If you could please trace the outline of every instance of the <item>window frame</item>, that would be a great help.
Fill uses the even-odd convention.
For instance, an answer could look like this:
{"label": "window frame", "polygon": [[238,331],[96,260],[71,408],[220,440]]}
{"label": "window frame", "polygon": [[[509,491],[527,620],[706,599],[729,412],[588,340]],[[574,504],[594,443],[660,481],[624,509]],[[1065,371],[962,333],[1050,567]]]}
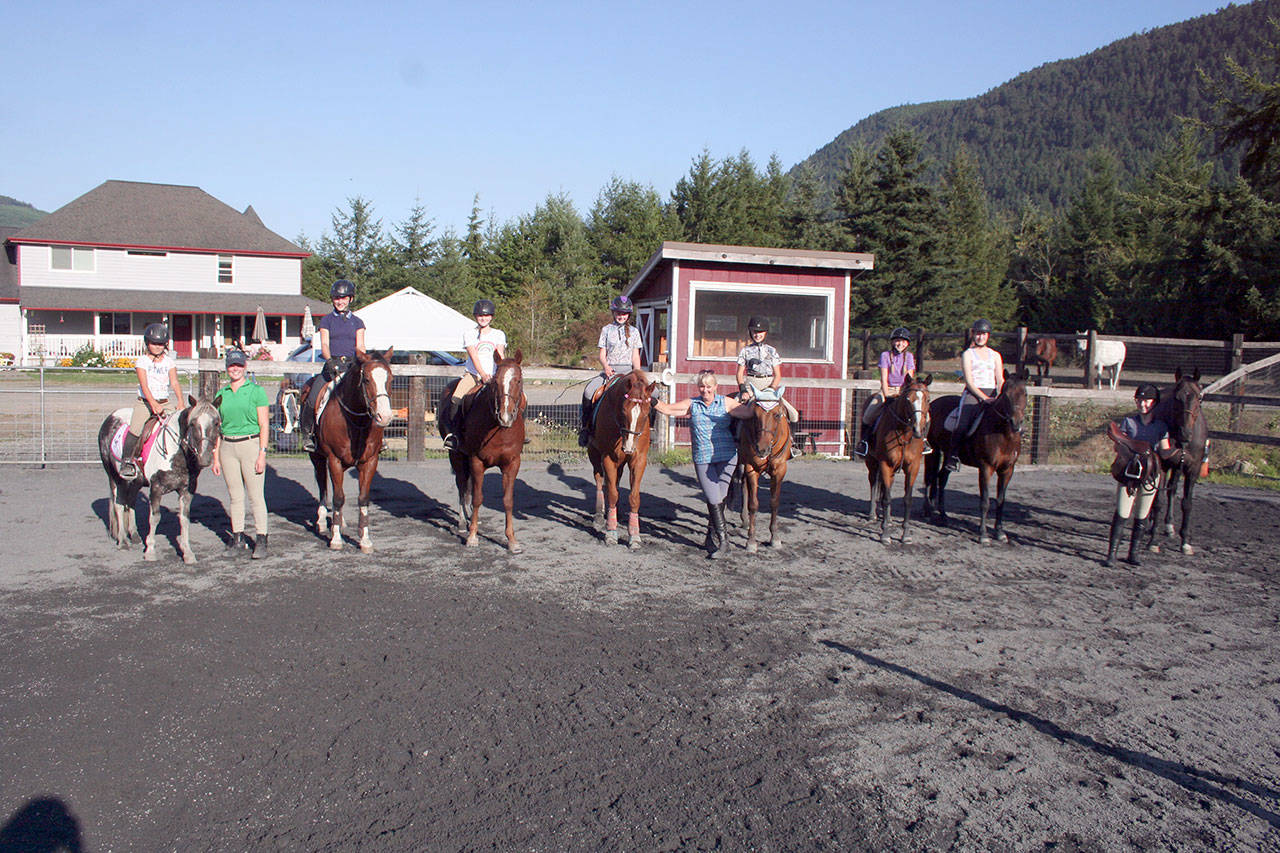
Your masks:
{"label": "window frame", "polygon": [[[730,356],[694,355],[694,347],[697,334],[698,297],[701,292],[729,292],[747,295],[774,296],[814,296],[823,298],[825,305],[824,323],[826,332],[822,347],[825,354],[822,358],[796,357],[782,352],[784,362],[795,364],[834,364],[836,347],[834,331],[836,289],[825,286],[801,286],[766,284],[730,283],[719,281],[690,281],[686,325],[685,359],[691,362],[712,362],[737,361],[737,352]],[[746,339],[742,338],[741,346],[746,346]]]}
{"label": "window frame", "polygon": [[234,284],[234,255],[228,254],[218,254],[216,257],[216,283],[221,285],[224,284]]}
{"label": "window frame", "polygon": [[[96,272],[96,254],[93,247],[54,245],[50,245],[49,267],[52,272],[64,273],[68,272],[85,274]],[[60,250],[68,253],[69,266],[60,266],[56,264],[55,260]],[[87,258],[88,258],[87,266],[77,267],[77,258]]]}

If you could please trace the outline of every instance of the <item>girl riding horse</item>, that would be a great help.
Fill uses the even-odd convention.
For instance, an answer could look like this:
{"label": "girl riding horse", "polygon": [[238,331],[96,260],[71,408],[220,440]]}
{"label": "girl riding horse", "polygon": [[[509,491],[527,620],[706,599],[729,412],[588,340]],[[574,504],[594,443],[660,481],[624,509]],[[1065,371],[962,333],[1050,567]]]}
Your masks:
{"label": "girl riding horse", "polygon": [[925,450],[926,439],[931,425],[928,388],[932,380],[931,375],[918,380],[914,377],[884,407],[878,419],[871,452],[865,455],[870,491],[870,519],[881,518],[880,541],[887,544],[891,491],[895,474],[902,470],[904,477],[904,495],[902,541],[907,542],[913,488]]}

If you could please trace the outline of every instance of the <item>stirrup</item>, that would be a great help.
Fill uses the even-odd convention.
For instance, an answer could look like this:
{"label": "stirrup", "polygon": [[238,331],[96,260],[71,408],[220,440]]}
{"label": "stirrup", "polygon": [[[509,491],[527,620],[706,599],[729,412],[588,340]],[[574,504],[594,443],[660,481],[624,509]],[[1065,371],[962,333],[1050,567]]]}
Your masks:
{"label": "stirrup", "polygon": [[458,450],[458,440],[456,434],[451,432],[446,435],[443,439],[443,445],[445,449],[452,451]]}
{"label": "stirrup", "polygon": [[128,480],[135,479],[138,477],[140,472],[136,461],[132,459],[123,459],[119,464],[118,469],[121,477]]}
{"label": "stirrup", "polygon": [[922,447],[922,455],[927,455],[932,454],[934,450],[927,440],[928,439],[924,439]]}
{"label": "stirrup", "polygon": [[959,471],[961,467],[961,461],[958,455],[948,455],[944,462],[943,468],[948,471],[953,473]]}
{"label": "stirrup", "polygon": [[860,440],[854,450],[855,457],[866,457],[869,453],[869,442],[866,440]]}
{"label": "stirrup", "polygon": [[302,439],[300,447],[303,451],[311,453],[316,452],[317,449],[314,434],[308,434]]}

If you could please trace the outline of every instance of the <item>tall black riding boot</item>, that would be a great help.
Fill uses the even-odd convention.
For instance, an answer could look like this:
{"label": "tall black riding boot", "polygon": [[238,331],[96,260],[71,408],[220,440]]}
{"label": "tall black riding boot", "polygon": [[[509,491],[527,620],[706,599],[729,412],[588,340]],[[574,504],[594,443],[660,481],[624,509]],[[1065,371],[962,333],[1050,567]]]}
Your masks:
{"label": "tall black riding boot", "polygon": [[708,502],[706,503],[707,513],[707,529],[703,547],[710,557],[718,547],[720,537],[716,529],[716,516],[715,505]]}
{"label": "tall black riding boot", "polygon": [[961,466],[960,455],[960,449],[962,440],[959,436],[959,429],[951,434],[943,465],[944,469],[950,472],[958,472]]}
{"label": "tall black riding boot", "polygon": [[1122,518],[1117,512],[1111,520],[1108,549],[1107,556],[1102,565],[1106,567],[1113,567],[1115,564],[1121,538],[1123,534],[1123,529],[1127,519]]}
{"label": "tall black riding boot", "polygon": [[716,545],[715,550],[708,555],[710,559],[719,559],[727,554],[729,549],[729,537],[725,517],[725,508],[723,503],[712,506],[711,514]]}
{"label": "tall black riding boot", "polygon": [[129,479],[137,477],[141,466],[136,456],[137,450],[141,443],[141,437],[126,431],[121,453],[121,462],[119,469],[122,477]]}
{"label": "tall black riding boot", "polygon": [[580,447],[587,447],[590,440],[590,431],[588,423],[590,404],[584,400],[580,405],[580,425],[578,433],[578,443]]}
{"label": "tall black riding boot", "polygon": [[447,450],[457,450],[458,442],[455,432],[455,424],[460,404],[458,400],[450,396],[442,409],[443,422],[440,426],[443,437],[443,445]]}
{"label": "tall black riding boot", "polygon": [[1147,529],[1147,519],[1135,519],[1133,529],[1128,556],[1126,561],[1130,564],[1136,566],[1142,565],[1140,558],[1142,547],[1141,540]]}

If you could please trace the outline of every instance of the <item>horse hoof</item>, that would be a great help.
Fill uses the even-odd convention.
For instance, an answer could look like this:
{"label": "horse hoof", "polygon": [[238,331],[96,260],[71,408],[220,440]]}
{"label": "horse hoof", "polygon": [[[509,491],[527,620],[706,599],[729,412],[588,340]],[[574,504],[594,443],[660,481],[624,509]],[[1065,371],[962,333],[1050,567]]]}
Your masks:
{"label": "horse hoof", "polygon": [[508,545],[508,549],[509,553],[514,554],[519,554],[523,552],[523,546],[516,542],[510,542]]}
{"label": "horse hoof", "polygon": [[604,534],[604,540],[607,544],[614,545],[618,543],[619,536],[617,530],[611,530],[613,531],[606,530]]}
{"label": "horse hoof", "polygon": [[890,544],[891,540],[890,534],[885,533],[879,535],[878,539],[880,543],[886,545]]}
{"label": "horse hoof", "polygon": [[127,550],[131,547],[127,542],[123,541],[117,541],[116,546],[117,550]]}
{"label": "horse hoof", "polygon": [[183,559],[184,563],[188,565],[193,565],[197,563],[197,559],[193,555],[189,554],[184,554]]}
{"label": "horse hoof", "polygon": [[979,544],[985,546],[991,544],[991,539],[988,535],[984,535],[979,537]]}
{"label": "horse hoof", "polygon": [[638,537],[634,537],[629,540],[629,549],[633,551],[641,549],[641,541]]}
{"label": "horse hoof", "polygon": [[1152,544],[1148,546],[1148,551],[1152,553],[1156,553],[1157,554],[1161,552],[1161,547],[1156,544]]}
{"label": "horse hoof", "polygon": [[1182,553],[1186,555],[1193,555],[1194,551],[1193,547],[1188,543],[1183,543],[1181,547]]}
{"label": "horse hoof", "polygon": [[1008,537],[1006,533],[1002,531],[996,534],[996,538],[998,542],[1004,543],[1008,543]]}
{"label": "horse hoof", "polygon": [[144,560],[149,562],[153,562],[157,561],[158,557],[154,550],[145,550],[143,556]]}
{"label": "horse hoof", "polygon": [[374,548],[371,542],[362,542],[359,547],[361,552],[366,554],[373,553]]}
{"label": "horse hoof", "polygon": [[338,551],[342,549],[343,543],[339,540],[330,541],[329,546],[330,550]]}
{"label": "horse hoof", "polygon": [[465,542],[465,546],[469,548],[478,547],[478,536],[468,536]]}
{"label": "horse hoof", "polygon": [[753,554],[758,552],[758,544],[753,541],[747,543],[746,547],[746,551]]}
{"label": "horse hoof", "polygon": [[774,538],[767,543],[770,548],[778,548],[782,546],[782,540],[779,538]]}

